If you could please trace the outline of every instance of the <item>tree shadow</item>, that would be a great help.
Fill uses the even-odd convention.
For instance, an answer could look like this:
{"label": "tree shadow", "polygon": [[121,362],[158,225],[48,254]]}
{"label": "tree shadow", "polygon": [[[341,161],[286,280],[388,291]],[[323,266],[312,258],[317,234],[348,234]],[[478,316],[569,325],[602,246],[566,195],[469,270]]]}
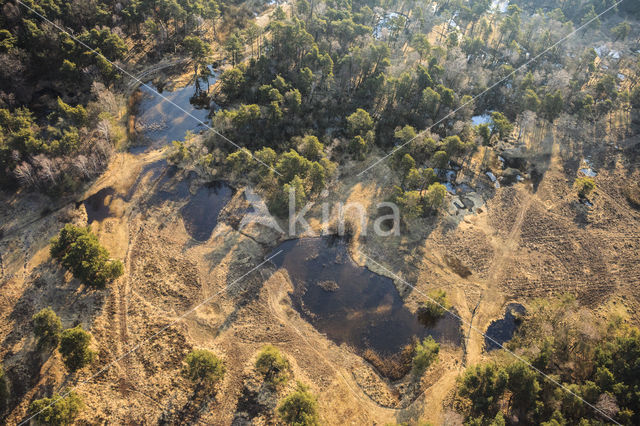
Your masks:
{"label": "tree shadow", "polygon": [[209,411],[209,407],[215,403],[218,390],[216,386],[209,386],[202,383],[198,383],[184,405],[175,411],[167,411],[163,412],[158,422],[159,425],[172,425],[179,424],[183,425],[192,424],[197,424],[200,420],[203,414]]}
{"label": "tree shadow", "polygon": [[6,320],[13,327],[0,344],[4,348],[9,348],[2,361],[11,384],[13,404],[18,403],[27,392],[38,384],[42,367],[54,352],[55,348],[41,351],[36,346],[31,320],[32,316],[43,308],[51,307],[61,319],[63,328],[69,328],[80,324],[89,331],[97,317],[102,311],[109,289],[92,289],[81,284],[78,280],[73,278],[51,259],[35,268],[27,279],[31,282],[14,305]]}
{"label": "tree shadow", "polygon": [[232,425],[236,426],[253,424],[252,420],[261,416],[266,416],[270,421],[277,404],[277,389],[271,385],[263,381],[257,387],[255,383],[248,383],[245,379],[245,384],[236,404],[236,408]]}

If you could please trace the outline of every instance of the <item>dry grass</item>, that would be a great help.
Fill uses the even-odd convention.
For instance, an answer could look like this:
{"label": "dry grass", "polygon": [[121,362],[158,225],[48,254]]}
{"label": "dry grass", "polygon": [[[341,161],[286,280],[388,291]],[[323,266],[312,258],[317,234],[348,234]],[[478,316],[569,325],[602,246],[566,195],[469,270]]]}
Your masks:
{"label": "dry grass", "polygon": [[363,358],[371,363],[381,375],[391,380],[399,380],[406,376],[411,371],[412,365],[412,358],[414,353],[416,341],[407,345],[406,345],[401,352],[393,355],[384,357],[371,349],[367,349],[362,353]]}

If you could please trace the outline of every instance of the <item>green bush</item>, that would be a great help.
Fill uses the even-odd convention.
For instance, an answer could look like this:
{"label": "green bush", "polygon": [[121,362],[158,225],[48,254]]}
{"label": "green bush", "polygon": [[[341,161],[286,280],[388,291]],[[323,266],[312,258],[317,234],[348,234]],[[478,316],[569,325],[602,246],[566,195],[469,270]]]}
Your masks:
{"label": "green bush", "polygon": [[202,349],[197,349],[189,353],[184,361],[187,363],[186,374],[192,381],[212,385],[223,379],[226,370],[223,361],[210,351]]}
{"label": "green bush", "polygon": [[444,201],[446,196],[446,187],[438,182],[433,182],[428,188],[424,196],[424,203],[426,208],[432,211],[436,211],[444,205]]}
{"label": "green bush", "polygon": [[34,333],[37,339],[37,345],[40,350],[48,349],[52,349],[57,347],[60,339],[60,335],[62,331],[62,325],[60,319],[52,309],[49,307],[41,310],[31,318],[34,329]]}
{"label": "green bush", "polygon": [[362,161],[365,159],[365,155],[367,150],[367,144],[365,139],[358,135],[357,135],[349,142],[349,152],[353,154],[355,159]]}
{"label": "green bush", "polygon": [[90,232],[89,227],[85,228],[67,224],[60,232],[58,236],[52,239],[50,251],[52,256],[60,261],[64,267],[72,271],[75,277],[89,286],[103,287],[123,274],[123,264],[118,260],[110,260],[108,251],[101,246],[96,236]]}
{"label": "green bush", "polygon": [[63,361],[69,370],[73,372],[82,368],[89,364],[95,358],[95,354],[89,347],[92,335],[83,329],[79,324],[78,326],[65,330],[61,333],[59,350],[63,358]]}
{"label": "green bush", "polygon": [[574,188],[577,192],[580,198],[587,198],[592,192],[596,187],[595,181],[591,178],[587,177],[580,177],[575,180],[574,184]]}
{"label": "green bush", "polygon": [[419,321],[427,327],[431,326],[445,314],[445,312],[451,308],[451,306],[447,299],[446,292],[442,290],[434,290],[429,293],[430,299],[417,309],[417,314]]}
{"label": "green bush", "polygon": [[286,424],[298,426],[310,426],[319,424],[319,420],[317,412],[317,401],[314,395],[310,394],[308,387],[299,382],[296,391],[286,397],[281,403],[278,408],[279,415]]}
{"label": "green bush", "polygon": [[286,217],[289,212],[290,205],[290,192],[293,191],[295,207],[296,211],[303,207],[307,196],[302,179],[296,175],[291,181],[292,182],[283,185],[281,189],[276,192],[269,201],[269,205],[268,205],[270,212],[280,217]]}
{"label": "green bush", "polygon": [[504,114],[496,111],[491,114],[491,118],[492,122],[491,126],[492,134],[498,134],[499,138],[503,139],[507,137],[512,133],[514,129],[514,125],[506,118]]}
{"label": "green bush", "polygon": [[265,345],[259,354],[255,364],[256,370],[264,376],[265,380],[274,385],[282,383],[287,380],[287,371],[289,368],[289,362],[280,352],[277,348],[271,345]]}
{"label": "green bush", "polygon": [[72,391],[63,397],[54,394],[52,398],[44,398],[33,401],[29,407],[29,413],[35,416],[37,423],[48,425],[68,425],[72,424],[79,413],[85,407],[81,397]]}
{"label": "green bush", "polygon": [[432,336],[429,336],[416,345],[415,352],[412,363],[413,363],[413,373],[418,377],[422,376],[427,369],[437,360],[440,346],[435,341]]}
{"label": "green bush", "polygon": [[449,157],[447,153],[445,151],[439,150],[434,153],[432,157],[432,162],[434,167],[439,169],[443,169],[446,168],[449,162]]}

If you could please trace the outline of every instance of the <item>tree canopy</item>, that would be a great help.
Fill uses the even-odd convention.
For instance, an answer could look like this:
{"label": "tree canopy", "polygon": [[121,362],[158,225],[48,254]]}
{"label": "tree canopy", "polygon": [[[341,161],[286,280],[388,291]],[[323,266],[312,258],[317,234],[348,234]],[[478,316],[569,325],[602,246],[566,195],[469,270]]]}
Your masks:
{"label": "tree canopy", "polygon": [[111,260],[108,252],[99,242],[97,238],[89,229],[67,224],[61,230],[58,236],[51,240],[50,252],[52,257],[59,260],[64,267],[72,271],[75,278],[90,286],[103,287],[123,274],[123,264],[118,260]]}
{"label": "tree canopy", "polygon": [[60,336],[60,344],[59,349],[66,367],[72,372],[80,369],[86,366],[94,360],[96,355],[94,351],[90,347],[90,343],[92,338],[91,334],[83,329],[81,325],[76,326],[76,327],[64,330]]}

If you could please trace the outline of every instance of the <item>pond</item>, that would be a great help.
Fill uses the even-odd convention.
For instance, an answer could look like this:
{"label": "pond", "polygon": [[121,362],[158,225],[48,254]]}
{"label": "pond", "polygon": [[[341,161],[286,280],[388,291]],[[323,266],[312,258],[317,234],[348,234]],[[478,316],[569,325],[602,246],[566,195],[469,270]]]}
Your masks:
{"label": "pond", "polygon": [[504,318],[492,322],[487,329],[485,337],[485,343],[487,351],[498,349],[500,349],[500,347],[497,343],[501,345],[510,340],[520,324],[521,318],[527,311],[523,305],[516,303],[510,303],[507,306]]}
{"label": "pond", "polygon": [[[140,87],[137,95],[140,99],[137,105],[137,112],[135,128],[149,143],[130,148],[131,153],[141,153],[150,148],[157,148],[170,143],[175,140],[184,140],[186,133],[191,132],[197,133],[207,128],[203,123],[208,124],[209,106],[206,97],[197,96],[198,92],[195,82],[183,87],[172,90],[165,90],[152,82],[147,82],[148,87],[144,85]],[[209,66],[213,76],[199,83],[201,88],[205,89],[216,81],[217,75]]]}
{"label": "pond", "polygon": [[176,166],[172,166],[167,168],[163,176],[159,179],[156,192],[150,199],[150,204],[159,205],[169,201],[181,205],[180,214],[187,232],[193,239],[200,242],[207,241],[217,225],[219,214],[233,196],[235,190],[224,181],[214,181],[199,185],[193,193],[193,181],[198,177],[195,172],[180,174]]}
{"label": "pond", "polygon": [[101,221],[106,218],[112,216],[109,206],[111,200],[115,193],[115,189],[112,187],[106,187],[97,192],[86,199],[82,203],[84,204],[87,215],[87,223],[91,223],[95,221]]}
{"label": "pond", "polygon": [[205,241],[209,239],[218,222],[218,216],[220,212],[231,199],[234,192],[230,186],[223,182],[213,182],[200,187],[194,195],[190,196],[189,201],[182,207],[180,211],[186,230],[192,238],[198,241]]}
{"label": "pond", "polygon": [[295,309],[318,330],[338,344],[346,343],[361,353],[370,348],[382,357],[388,357],[398,353],[415,338],[423,338],[431,334],[438,342],[456,345],[461,345],[460,321],[454,316],[447,313],[434,324],[427,328],[420,323],[416,315],[407,308],[391,279],[377,274],[365,267],[358,266],[350,257],[346,241],[337,237],[320,237],[288,240],[273,251],[284,251],[272,260],[278,267],[286,269],[294,285],[293,304]]}

